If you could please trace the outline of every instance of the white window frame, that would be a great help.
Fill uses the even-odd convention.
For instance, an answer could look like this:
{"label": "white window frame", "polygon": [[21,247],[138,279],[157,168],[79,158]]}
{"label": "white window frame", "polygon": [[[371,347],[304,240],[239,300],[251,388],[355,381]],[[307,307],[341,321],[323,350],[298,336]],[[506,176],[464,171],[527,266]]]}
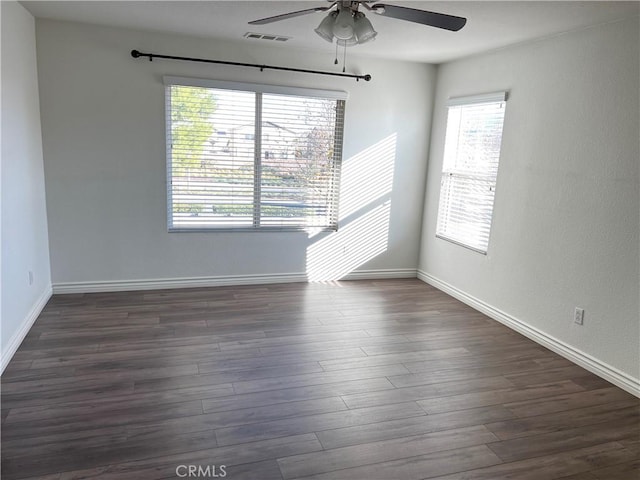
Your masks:
{"label": "white window frame", "polygon": [[[233,232],[244,231],[302,231],[313,230],[336,231],[338,226],[339,183],[341,167],[344,130],[344,117],[345,103],[348,98],[348,93],[344,91],[317,89],[264,84],[172,76],[164,76],[163,81],[165,88],[166,161],[167,173],[167,226],[168,232],[214,232],[229,231]],[[203,226],[193,227],[173,226],[172,172],[172,144],[171,121],[170,87],[176,85],[240,91],[255,93],[259,95],[258,106],[261,102],[260,94],[274,94],[342,101],[340,116],[337,121],[340,131],[336,138],[334,153],[334,172],[335,192],[331,210],[331,225],[326,227],[288,226],[264,226],[257,224],[255,218],[253,226]],[[255,121],[260,123],[261,113],[257,106]],[[260,189],[258,184],[254,195],[259,202]],[[255,168],[261,168],[258,157],[255,161]],[[259,147],[260,142],[258,138],[255,145]],[[259,125],[256,130],[261,131]]]}
{"label": "white window frame", "polygon": [[[503,111],[500,127],[500,145],[495,162],[495,173],[490,172],[488,168],[486,174],[462,172],[453,167],[451,159],[455,155],[457,160],[459,152],[457,146],[460,142],[460,131],[458,133],[455,152],[448,151],[449,140],[445,141],[445,150],[443,156],[443,162],[436,231],[436,237],[485,255],[487,254],[493,217],[493,210],[495,203],[495,195],[498,171],[500,161],[504,122],[504,111],[506,107],[508,92],[504,91],[494,93],[470,96],[450,98],[447,103],[447,121],[446,136],[450,135],[449,128],[449,117],[452,107],[473,107],[484,104],[500,104]],[[465,238],[464,233],[452,231],[448,224],[452,213],[446,208],[454,202],[444,196],[452,194],[450,190],[445,190],[445,186],[451,179],[466,179],[470,184],[474,182],[488,184],[491,192],[490,203],[484,206],[490,209],[488,222],[476,223],[480,228],[486,228],[486,244],[480,239]],[[469,216],[465,218],[470,222],[478,221]],[[464,192],[469,193],[472,187]]]}

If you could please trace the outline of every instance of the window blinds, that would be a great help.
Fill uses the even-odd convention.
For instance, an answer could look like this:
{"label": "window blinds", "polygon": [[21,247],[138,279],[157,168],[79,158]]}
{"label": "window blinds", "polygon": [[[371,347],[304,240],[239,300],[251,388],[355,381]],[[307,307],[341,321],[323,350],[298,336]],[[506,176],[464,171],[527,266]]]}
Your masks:
{"label": "window blinds", "polygon": [[341,93],[248,84],[234,84],[169,78],[167,88],[168,216],[170,230],[258,228],[274,229],[337,228],[337,211],[344,111],[344,100]]}
{"label": "window blinds", "polygon": [[506,93],[501,93],[474,97],[452,99],[449,103],[437,228],[436,233],[438,237],[446,239],[483,253],[487,251],[490,232],[503,127]]}

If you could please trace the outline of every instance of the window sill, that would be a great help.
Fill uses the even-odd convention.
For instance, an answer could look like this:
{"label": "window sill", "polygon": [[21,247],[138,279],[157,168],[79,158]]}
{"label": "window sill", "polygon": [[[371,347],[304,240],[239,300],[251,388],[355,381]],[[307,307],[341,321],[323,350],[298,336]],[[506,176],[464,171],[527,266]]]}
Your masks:
{"label": "window sill", "polygon": [[462,242],[445,236],[440,234],[435,234],[436,238],[438,238],[462,247],[475,252],[486,256],[488,251],[480,249],[476,247],[473,247]]}

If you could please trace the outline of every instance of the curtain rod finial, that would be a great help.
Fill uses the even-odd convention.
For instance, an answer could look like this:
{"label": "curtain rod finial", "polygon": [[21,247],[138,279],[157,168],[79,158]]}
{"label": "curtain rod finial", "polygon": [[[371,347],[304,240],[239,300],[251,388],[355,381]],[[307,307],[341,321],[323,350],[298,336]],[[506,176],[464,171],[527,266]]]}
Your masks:
{"label": "curtain rod finial", "polygon": [[134,49],[130,52],[132,57],[134,58],[138,58],[140,57],[140,53],[139,51]]}

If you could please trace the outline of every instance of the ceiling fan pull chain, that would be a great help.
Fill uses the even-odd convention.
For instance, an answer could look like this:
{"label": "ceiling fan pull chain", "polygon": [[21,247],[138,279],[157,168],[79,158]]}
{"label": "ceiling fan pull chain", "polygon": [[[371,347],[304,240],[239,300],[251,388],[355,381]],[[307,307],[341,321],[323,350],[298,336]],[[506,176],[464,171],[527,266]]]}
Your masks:
{"label": "ceiling fan pull chain", "polygon": [[334,63],[336,66],[339,62],[338,61],[338,44],[336,41],[336,51]]}
{"label": "ceiling fan pull chain", "polygon": [[344,48],[343,65],[343,73],[346,72],[346,56],[347,48],[346,43],[343,48]]}

